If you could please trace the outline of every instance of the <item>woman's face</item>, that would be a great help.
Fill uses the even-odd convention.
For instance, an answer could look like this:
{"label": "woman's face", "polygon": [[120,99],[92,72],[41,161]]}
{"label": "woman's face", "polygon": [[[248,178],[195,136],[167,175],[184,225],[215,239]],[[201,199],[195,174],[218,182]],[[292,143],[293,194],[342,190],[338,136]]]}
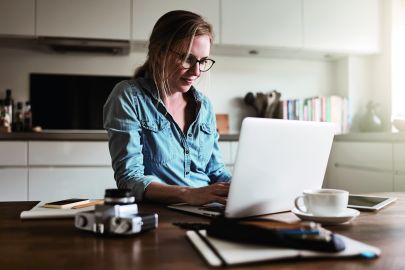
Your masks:
{"label": "woman's face", "polygon": [[[182,64],[183,60],[181,56],[186,54],[188,52],[171,52],[177,54],[175,59],[176,70],[172,74],[172,75],[169,79],[170,92],[174,93],[179,92],[184,93],[188,91],[195,80],[199,78],[201,73],[200,68],[200,64],[196,63],[195,65],[188,69],[183,68]],[[195,57],[198,60],[208,57],[210,52],[210,39],[208,35],[195,36],[195,37],[192,43],[189,58]]]}

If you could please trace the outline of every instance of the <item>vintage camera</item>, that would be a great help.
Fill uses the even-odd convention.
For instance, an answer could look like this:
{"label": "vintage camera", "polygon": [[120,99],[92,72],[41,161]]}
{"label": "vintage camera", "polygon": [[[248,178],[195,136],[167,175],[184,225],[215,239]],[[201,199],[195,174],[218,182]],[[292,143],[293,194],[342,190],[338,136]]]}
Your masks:
{"label": "vintage camera", "polygon": [[75,216],[75,227],[82,230],[91,231],[97,234],[112,234],[127,235],[140,233],[140,232],[157,228],[158,224],[158,215],[155,213],[138,213],[138,207],[129,189],[107,189],[105,192],[104,205],[96,205],[94,211],[79,212]]}

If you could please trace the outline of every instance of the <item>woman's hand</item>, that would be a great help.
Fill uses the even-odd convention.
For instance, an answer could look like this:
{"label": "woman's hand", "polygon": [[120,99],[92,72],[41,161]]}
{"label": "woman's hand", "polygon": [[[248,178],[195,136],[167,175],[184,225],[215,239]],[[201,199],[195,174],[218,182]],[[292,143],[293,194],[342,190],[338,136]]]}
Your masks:
{"label": "woman's hand", "polygon": [[215,202],[226,204],[230,183],[224,183],[220,182],[205,187],[197,188],[189,188],[184,192],[183,197],[183,201],[191,205],[202,205]]}

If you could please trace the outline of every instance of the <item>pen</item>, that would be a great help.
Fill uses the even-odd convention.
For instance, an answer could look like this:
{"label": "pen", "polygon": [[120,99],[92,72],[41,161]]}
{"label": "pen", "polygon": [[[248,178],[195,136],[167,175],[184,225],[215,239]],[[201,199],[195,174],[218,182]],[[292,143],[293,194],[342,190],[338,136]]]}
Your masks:
{"label": "pen", "polygon": [[104,202],[104,200],[94,200],[96,201],[92,201],[88,203],[79,205],[72,207],[72,209],[78,209],[87,207],[96,205],[101,204],[105,203]]}
{"label": "pen", "polygon": [[276,231],[283,233],[281,234],[292,235],[319,235],[320,233],[321,232],[317,229],[280,229]]}

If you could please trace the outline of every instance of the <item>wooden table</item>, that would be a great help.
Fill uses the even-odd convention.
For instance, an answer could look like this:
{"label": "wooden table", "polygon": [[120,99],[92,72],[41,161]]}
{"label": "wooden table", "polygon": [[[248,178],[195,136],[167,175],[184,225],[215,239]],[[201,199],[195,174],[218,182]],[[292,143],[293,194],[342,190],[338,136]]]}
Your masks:
{"label": "wooden table", "polygon": [[[185,214],[167,209],[163,205],[151,204],[143,204],[139,206],[142,211],[159,213],[159,228],[149,232],[128,237],[102,237],[75,229],[72,219],[54,220],[20,220],[19,215],[21,211],[29,209],[34,206],[36,202],[1,202],[0,207],[0,269],[70,269],[74,270],[81,269],[174,269],[178,270],[205,269],[209,267],[187,240],[184,231],[172,225],[172,222],[209,222],[207,218]],[[235,267],[239,269],[340,269],[405,269],[405,193],[391,193],[390,195],[398,197],[398,201],[377,213],[362,212],[358,218],[348,224],[327,227],[331,230],[381,248],[382,254],[380,258],[372,260],[360,259],[314,259],[302,261],[294,260],[260,263]]]}

